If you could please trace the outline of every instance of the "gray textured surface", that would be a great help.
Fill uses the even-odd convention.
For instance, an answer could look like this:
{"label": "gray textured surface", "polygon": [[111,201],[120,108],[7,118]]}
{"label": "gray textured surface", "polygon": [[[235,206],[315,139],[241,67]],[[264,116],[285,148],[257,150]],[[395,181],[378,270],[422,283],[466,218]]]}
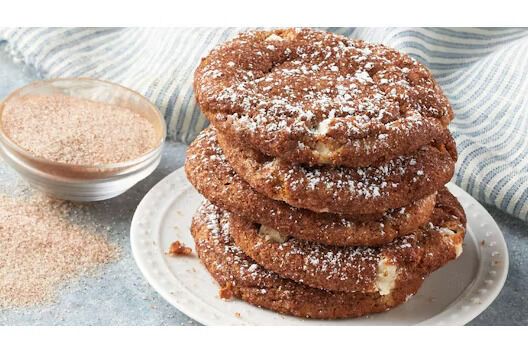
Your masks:
{"label": "gray textured surface", "polygon": [[[162,163],[155,173],[122,196],[112,200],[98,203],[89,210],[99,225],[110,229],[110,239],[118,244],[123,249],[120,261],[105,267],[96,277],[82,278],[62,289],[56,303],[27,309],[0,311],[0,324],[9,325],[195,325],[196,323],[165,302],[144,280],[136,266],[130,252],[129,235],[129,227],[135,208],[147,191],[165,176],[182,165],[186,146],[167,143]],[[528,274],[527,270],[528,242],[528,233],[527,224],[491,207],[486,207],[497,221],[506,238],[510,256],[510,269],[506,285],[497,300],[484,312],[470,323],[474,325],[528,325]],[[35,72],[14,63],[4,52],[0,43],[0,99],[13,90],[36,78]],[[8,184],[16,181],[16,176],[0,162],[0,184]]]}

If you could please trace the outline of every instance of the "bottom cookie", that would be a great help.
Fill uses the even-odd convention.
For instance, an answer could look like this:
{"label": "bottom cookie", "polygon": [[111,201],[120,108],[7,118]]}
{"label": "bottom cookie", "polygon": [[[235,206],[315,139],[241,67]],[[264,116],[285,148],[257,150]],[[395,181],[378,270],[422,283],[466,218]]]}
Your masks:
{"label": "bottom cookie", "polygon": [[333,292],[312,288],[281,277],[274,273],[260,266],[242,252],[234,243],[229,233],[229,217],[227,212],[207,202],[203,204],[194,216],[191,231],[195,240],[196,250],[200,259],[214,278],[220,284],[223,297],[236,297],[254,305],[281,313],[300,317],[320,319],[328,319],[351,318],[386,311],[403,303],[411,296],[416,293],[423,281],[422,277],[410,279],[389,294],[382,296],[378,293],[353,293]]}

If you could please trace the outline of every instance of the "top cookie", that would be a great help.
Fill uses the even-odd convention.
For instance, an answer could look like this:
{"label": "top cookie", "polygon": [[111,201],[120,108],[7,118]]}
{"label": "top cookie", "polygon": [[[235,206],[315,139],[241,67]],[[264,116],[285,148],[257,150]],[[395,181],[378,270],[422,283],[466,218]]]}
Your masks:
{"label": "top cookie", "polygon": [[447,99],[427,68],[407,55],[381,45],[352,40],[339,35],[306,29],[288,29],[245,33],[213,50],[201,63],[195,73],[194,88],[198,103],[206,116],[223,134],[243,140],[263,153],[297,163],[340,165],[354,167],[374,165],[403,154],[407,154],[435,140],[454,116]]}

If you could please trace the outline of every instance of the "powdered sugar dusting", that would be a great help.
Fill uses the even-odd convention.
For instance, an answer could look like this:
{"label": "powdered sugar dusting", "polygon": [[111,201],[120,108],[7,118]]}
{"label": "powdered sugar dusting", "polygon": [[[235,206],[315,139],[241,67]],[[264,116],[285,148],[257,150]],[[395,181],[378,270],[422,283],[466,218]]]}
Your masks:
{"label": "powdered sugar dusting", "polygon": [[[203,109],[214,114],[220,122],[227,121],[243,134],[255,138],[278,141],[294,135],[300,144],[314,148],[317,141],[324,142],[333,153],[336,146],[350,148],[349,140],[359,142],[371,135],[380,136],[370,148],[377,150],[388,147],[390,140],[386,135],[405,134],[421,129],[428,118],[451,119],[451,113],[447,100],[442,94],[426,68],[409,57],[385,46],[354,41],[339,35],[308,30],[301,30],[285,38],[273,33],[272,41],[261,38],[261,32],[248,32],[214,50],[198,74],[198,101]],[[321,134],[318,125],[326,122],[325,133]]]}
{"label": "powdered sugar dusting", "polygon": [[[294,232],[299,238],[312,239],[323,243],[346,244],[374,241],[373,243],[389,241],[397,234],[402,222],[406,222],[410,216],[425,218],[421,213],[430,214],[435,197],[434,195],[410,204],[408,208],[398,209],[392,209],[382,214],[367,218],[342,216],[335,214],[320,214],[292,207],[283,202],[270,199],[256,192],[234,172],[217,142],[214,128],[209,128],[201,132],[188,151],[186,165],[190,182],[209,199],[238,214],[287,234]],[[250,206],[245,205],[246,201],[252,202]],[[379,241],[379,237],[385,238]]]}
{"label": "powdered sugar dusting", "polygon": [[244,254],[240,248],[235,245],[229,234],[229,218],[227,213],[206,201],[198,210],[195,216],[195,221],[200,221],[204,223],[210,232],[212,238],[204,240],[200,240],[200,245],[206,253],[209,251],[214,251],[218,248],[223,248],[224,261],[216,264],[219,269],[223,266],[227,266],[221,272],[230,272],[227,268],[239,267],[239,271],[236,277],[232,275],[230,279],[234,281],[248,279],[254,280],[265,279],[279,279],[277,275],[265,269],[257,264]]}

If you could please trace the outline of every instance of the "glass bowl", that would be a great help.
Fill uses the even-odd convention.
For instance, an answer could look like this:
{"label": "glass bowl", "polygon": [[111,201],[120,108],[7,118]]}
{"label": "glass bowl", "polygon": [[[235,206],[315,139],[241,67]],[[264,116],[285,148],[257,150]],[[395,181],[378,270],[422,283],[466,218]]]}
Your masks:
{"label": "glass bowl", "polygon": [[[53,197],[66,200],[86,202],[104,200],[118,196],[149,175],[156,169],[160,162],[163,145],[166,135],[166,129],[165,122],[160,112],[150,101],[140,94],[122,86],[109,82],[86,78],[68,78],[37,81],[23,87],[10,94],[0,105],[0,156],[33,187]],[[127,108],[139,114],[151,122],[154,127],[158,140],[154,148],[138,158],[128,161],[110,164],[88,165],[74,165],[46,160],[35,156],[14,143],[4,132],[2,123],[3,107],[9,100],[27,95],[59,95],[59,94],[98,101]]]}

